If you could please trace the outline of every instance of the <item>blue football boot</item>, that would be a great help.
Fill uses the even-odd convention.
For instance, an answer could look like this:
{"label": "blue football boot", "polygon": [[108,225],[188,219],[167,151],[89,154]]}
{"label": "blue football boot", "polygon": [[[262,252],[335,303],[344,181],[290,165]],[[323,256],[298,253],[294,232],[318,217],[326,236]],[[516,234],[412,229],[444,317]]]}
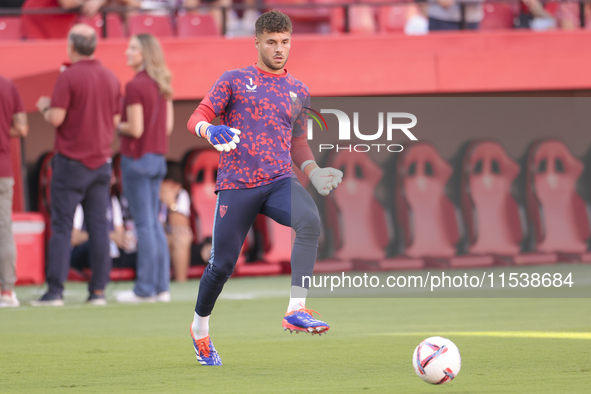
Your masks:
{"label": "blue football boot", "polygon": [[312,312],[322,316],[318,312],[306,308],[305,305],[301,304],[302,308],[288,313],[284,316],[282,324],[284,331],[289,330],[291,333],[295,331],[297,333],[302,332],[320,335],[327,332],[330,328],[328,324],[322,321],[316,319],[312,316]]}
{"label": "blue football boot", "polygon": [[221,366],[222,362],[220,357],[218,353],[215,349],[213,344],[209,336],[196,340],[192,328],[190,331],[197,360],[198,360],[201,365],[217,366]]}

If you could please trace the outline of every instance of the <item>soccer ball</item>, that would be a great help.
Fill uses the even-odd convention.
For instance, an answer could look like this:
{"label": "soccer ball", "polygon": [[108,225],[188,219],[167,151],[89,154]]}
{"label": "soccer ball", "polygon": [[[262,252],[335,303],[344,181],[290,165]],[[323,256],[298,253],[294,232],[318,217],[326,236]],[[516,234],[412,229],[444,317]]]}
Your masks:
{"label": "soccer ball", "polygon": [[461,368],[461,358],[460,353],[456,345],[448,339],[437,336],[428,338],[421,342],[414,351],[412,361],[415,372],[421,379],[428,383],[435,384],[442,384],[453,380],[457,375]]}

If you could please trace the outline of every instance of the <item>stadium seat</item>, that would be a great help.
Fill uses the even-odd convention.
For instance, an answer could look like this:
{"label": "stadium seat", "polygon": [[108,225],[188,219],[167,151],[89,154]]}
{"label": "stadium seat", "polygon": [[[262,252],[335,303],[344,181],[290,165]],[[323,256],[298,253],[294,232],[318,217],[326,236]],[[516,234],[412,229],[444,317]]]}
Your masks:
{"label": "stadium seat", "polygon": [[172,26],[170,16],[150,15],[139,14],[130,16],[128,20],[129,35],[134,35],[144,33],[149,33],[160,38],[173,36]]}
{"label": "stadium seat", "polygon": [[444,268],[479,267],[494,265],[494,256],[462,255],[456,255],[456,246],[460,240],[460,235],[456,207],[447,196],[445,191],[446,185],[452,174],[452,167],[439,154],[432,144],[421,142],[407,146],[399,155],[397,163],[397,176],[395,190],[395,200],[397,224],[400,228],[399,234],[402,239],[402,248],[404,255],[414,258],[424,258],[428,266]]}
{"label": "stadium seat", "polygon": [[[349,34],[370,34],[376,32],[376,13],[374,8],[370,5],[357,5],[351,4],[349,7]],[[331,31],[341,33],[345,31],[345,15],[344,8],[340,7],[336,7],[330,9],[330,21]],[[344,3],[339,1],[334,1],[334,3]],[[332,0],[324,0],[324,2],[328,2]]]}
{"label": "stadium seat", "polygon": [[[330,19],[330,9],[323,7],[319,7],[315,8],[311,7],[294,8],[286,7],[282,7],[282,5],[305,5],[311,2],[308,0],[266,0],[265,3],[271,9],[277,9],[290,17],[294,34],[313,33],[327,33],[330,29],[329,23]],[[322,4],[328,0],[313,0],[314,3]]]}
{"label": "stadium seat", "polygon": [[573,155],[562,141],[552,139],[535,141],[528,149],[527,160],[526,195],[526,204],[528,216],[533,226],[535,250],[541,252],[558,252],[560,261],[576,261],[591,262],[591,254],[588,250],[588,241],[591,234],[587,209],[584,201],[577,192],[576,188],[577,182],[583,170],[583,165],[580,160]]}
{"label": "stadium seat", "polygon": [[402,4],[394,6],[384,6],[378,7],[378,31],[388,33],[403,33],[406,24],[409,18],[417,14],[418,10],[417,6],[413,4]]}
{"label": "stadium seat", "polygon": [[184,15],[179,15],[177,19],[177,33],[178,37],[187,37],[210,36],[218,36],[220,33],[213,16],[210,14],[186,14]]}
{"label": "stadium seat", "polygon": [[[120,15],[110,13],[106,15],[106,22],[107,26],[106,37],[109,38],[122,38],[126,37],[123,24]],[[98,36],[101,37],[103,36],[103,31],[104,21],[102,15],[96,15],[92,18],[81,17],[79,22],[88,24],[94,28]]]}
{"label": "stadium seat", "polygon": [[461,205],[467,236],[469,254],[490,254],[498,256],[497,263],[532,264],[551,264],[557,262],[557,253],[521,253],[521,243],[524,238],[526,230],[520,216],[520,208],[512,193],[511,187],[519,172],[519,165],[510,157],[499,143],[487,140],[470,142],[464,153],[461,178]]}
{"label": "stadium seat", "polygon": [[263,260],[272,263],[276,263],[289,264],[291,260],[292,240],[292,230],[290,227],[284,226],[263,215],[259,215],[255,221],[255,229],[263,238]]}
{"label": "stadium seat", "polygon": [[19,40],[22,38],[21,29],[21,19],[18,17],[0,17],[0,40]]}
{"label": "stadium seat", "polygon": [[483,30],[512,29],[514,26],[514,19],[519,15],[519,6],[515,4],[489,3],[485,3],[483,7],[484,17],[480,24],[480,29]]}
{"label": "stadium seat", "polygon": [[196,149],[191,152],[187,159],[185,170],[185,189],[190,192],[191,200],[191,214],[192,218],[191,223],[194,236],[194,243],[199,244],[212,237],[213,224],[215,216],[215,211],[217,199],[215,192],[215,187],[219,158],[219,153],[211,149]]}
{"label": "stadium seat", "polygon": [[366,269],[373,267],[383,270],[399,269],[422,268],[424,264],[421,259],[394,258],[386,259],[386,248],[390,242],[391,232],[388,228],[386,211],[375,197],[375,191],[382,178],[383,170],[365,153],[344,151],[337,154],[330,165],[343,171],[344,175],[343,181],[339,187],[331,193],[329,199],[333,201],[338,215],[338,220],[329,219],[329,226],[335,228],[334,239],[336,248],[335,257],[343,261],[353,261],[357,267],[361,261]]}

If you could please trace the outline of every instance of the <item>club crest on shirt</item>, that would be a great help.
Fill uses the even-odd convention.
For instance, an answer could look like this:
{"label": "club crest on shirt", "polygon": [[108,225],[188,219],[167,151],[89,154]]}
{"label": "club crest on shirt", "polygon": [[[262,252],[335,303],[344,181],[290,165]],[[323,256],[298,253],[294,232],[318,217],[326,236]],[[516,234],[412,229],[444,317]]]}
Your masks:
{"label": "club crest on shirt", "polygon": [[227,211],[228,207],[229,206],[221,205],[219,210],[220,212],[220,216],[223,218]]}
{"label": "club crest on shirt", "polygon": [[248,92],[256,92],[257,85],[253,83],[252,78],[247,78],[249,79],[249,83],[246,84],[246,88]]}
{"label": "club crest on shirt", "polygon": [[290,93],[291,101],[295,103],[298,97],[297,98],[297,94],[291,91],[288,93]]}

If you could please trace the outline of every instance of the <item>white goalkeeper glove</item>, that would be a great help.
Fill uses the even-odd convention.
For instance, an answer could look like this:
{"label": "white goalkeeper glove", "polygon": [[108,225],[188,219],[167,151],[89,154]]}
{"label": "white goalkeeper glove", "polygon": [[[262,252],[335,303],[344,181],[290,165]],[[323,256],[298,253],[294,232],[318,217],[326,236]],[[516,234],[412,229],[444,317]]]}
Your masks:
{"label": "white goalkeeper glove", "polygon": [[316,167],[308,174],[309,178],[313,185],[321,196],[326,196],[342,182],[343,172],[337,169],[330,167],[323,168]]}

